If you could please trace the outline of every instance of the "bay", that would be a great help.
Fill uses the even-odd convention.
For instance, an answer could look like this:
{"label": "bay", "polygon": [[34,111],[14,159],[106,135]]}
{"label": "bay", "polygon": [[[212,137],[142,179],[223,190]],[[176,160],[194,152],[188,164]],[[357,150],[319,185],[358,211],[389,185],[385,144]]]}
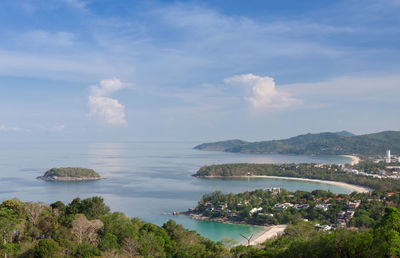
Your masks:
{"label": "bay", "polygon": [[[191,149],[199,142],[116,142],[112,143],[100,142],[95,143],[85,142],[18,142],[3,142],[0,149],[0,201],[16,197],[23,201],[40,201],[51,203],[60,200],[67,204],[75,197],[85,198],[97,195],[102,196],[113,211],[121,211],[132,217],[139,217],[146,221],[160,225],[169,219],[173,219],[187,228],[198,231],[202,235],[213,240],[220,240],[224,238],[231,238],[237,241],[242,240],[240,234],[249,235],[259,230],[257,226],[232,225],[203,221],[195,221],[185,216],[171,216],[172,211],[184,211],[195,206],[203,194],[218,190],[235,193],[269,187],[280,187],[291,191],[302,190],[311,191],[317,189],[329,190],[336,193],[350,193],[351,189],[320,183],[274,179],[199,179],[191,176],[203,165],[230,163],[300,163],[305,162],[339,164],[347,163],[349,158],[338,156],[269,155],[200,151]],[[51,167],[68,167],[91,167],[107,179],[98,181],[86,182],[47,182],[35,179]]]}

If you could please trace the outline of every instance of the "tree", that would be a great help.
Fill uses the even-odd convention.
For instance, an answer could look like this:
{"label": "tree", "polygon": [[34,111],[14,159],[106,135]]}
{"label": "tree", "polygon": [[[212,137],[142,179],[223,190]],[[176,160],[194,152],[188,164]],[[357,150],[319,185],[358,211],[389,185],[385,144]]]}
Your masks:
{"label": "tree", "polygon": [[135,257],[139,255],[140,253],[139,251],[141,246],[140,242],[137,240],[132,238],[128,238],[124,240],[121,248],[122,252],[129,257]]}
{"label": "tree", "polygon": [[59,201],[58,201],[56,202],[55,202],[50,205],[53,210],[57,209],[60,212],[64,212],[66,208],[65,204],[63,202]]}
{"label": "tree", "polygon": [[81,203],[81,212],[86,215],[87,218],[91,220],[92,219],[97,219],[109,213],[110,209],[104,202],[104,199],[100,197],[96,196],[93,196],[95,197],[84,199]]}
{"label": "tree", "polygon": [[99,243],[99,245],[98,245],[100,250],[104,251],[112,249],[117,249],[119,248],[118,239],[116,236],[111,233],[106,233]]}
{"label": "tree", "polygon": [[52,239],[41,239],[35,247],[35,257],[43,258],[52,257],[56,257],[57,255],[61,250],[61,249],[57,242]]}
{"label": "tree", "polygon": [[40,216],[43,211],[44,207],[44,205],[40,203],[28,202],[24,204],[24,210],[29,220],[35,227],[39,221]]}
{"label": "tree", "polygon": [[1,207],[7,208],[13,210],[16,214],[20,216],[22,212],[23,202],[15,198],[16,199],[12,199],[3,201],[1,205],[0,206]]}
{"label": "tree", "polygon": [[2,245],[3,243],[2,249],[6,248],[5,253],[5,257],[7,257],[7,249],[11,249],[8,243],[12,242],[12,238],[17,225],[19,222],[17,216],[14,211],[7,208],[0,208],[0,240],[2,240]]}
{"label": "tree", "polygon": [[120,245],[122,245],[124,239],[128,238],[132,238],[138,234],[138,228],[139,224],[144,223],[140,221],[132,220],[124,214],[119,212],[115,212],[113,213],[102,217],[102,221],[104,225],[102,232],[103,235],[110,233],[116,236]]}
{"label": "tree", "polygon": [[72,223],[72,228],[71,232],[76,235],[79,241],[80,244],[84,241],[86,241],[92,243],[96,243],[97,239],[97,231],[103,227],[103,223],[99,220],[95,220],[89,221],[84,214],[79,214],[77,215],[76,215],[75,219]]}
{"label": "tree", "polygon": [[381,220],[376,226],[373,233],[374,239],[374,243],[377,247],[378,255],[381,256],[392,257],[396,257],[400,256],[400,212],[396,208],[392,207],[386,207],[385,210],[385,214]]}

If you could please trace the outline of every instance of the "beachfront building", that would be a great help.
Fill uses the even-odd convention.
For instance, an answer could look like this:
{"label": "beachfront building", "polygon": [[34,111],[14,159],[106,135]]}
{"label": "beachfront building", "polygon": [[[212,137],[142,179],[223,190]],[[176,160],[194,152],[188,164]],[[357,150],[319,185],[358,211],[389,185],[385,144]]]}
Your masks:
{"label": "beachfront building", "polygon": [[248,212],[251,214],[258,213],[262,211],[264,209],[260,207],[258,208],[253,208]]}

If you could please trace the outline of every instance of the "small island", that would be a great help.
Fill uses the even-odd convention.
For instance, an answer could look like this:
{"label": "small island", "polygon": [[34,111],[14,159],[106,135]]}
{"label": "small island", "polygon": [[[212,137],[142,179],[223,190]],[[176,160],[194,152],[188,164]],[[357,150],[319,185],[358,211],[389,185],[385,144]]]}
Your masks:
{"label": "small island", "polygon": [[65,167],[67,168],[53,168],[45,172],[45,174],[36,178],[47,181],[85,181],[98,180],[103,178],[96,172],[93,169],[83,168]]}

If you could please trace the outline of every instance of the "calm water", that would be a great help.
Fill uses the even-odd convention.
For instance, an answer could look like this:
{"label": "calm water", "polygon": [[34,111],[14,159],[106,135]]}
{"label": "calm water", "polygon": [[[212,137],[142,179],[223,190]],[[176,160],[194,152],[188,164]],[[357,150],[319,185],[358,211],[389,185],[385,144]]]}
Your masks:
{"label": "calm water", "polygon": [[[337,156],[257,155],[199,151],[191,149],[198,142],[166,142],[162,143],[148,142],[136,142],[132,143],[2,143],[0,150],[0,201],[16,197],[24,201],[40,201],[51,203],[60,200],[67,203],[76,197],[85,198],[100,194],[113,211],[122,211],[132,217],[139,217],[145,220],[159,225],[171,218],[188,228],[195,230],[204,236],[214,240],[220,240],[224,238],[232,238],[238,241],[242,240],[239,233],[248,235],[258,231],[259,227],[238,225],[229,225],[211,222],[194,221],[185,216],[173,216],[169,214],[173,211],[183,211],[195,206],[203,194],[218,190],[235,193],[255,189],[270,187],[278,187],[285,188],[291,191],[300,190],[311,191],[315,189],[324,189],[339,193],[350,193],[349,189],[331,185],[317,183],[272,179],[231,180],[211,179],[199,179],[191,176],[202,166],[211,164],[248,162],[255,163],[297,163],[304,162],[327,163],[342,163],[349,162],[348,158]],[[76,166],[93,168],[107,179],[91,182],[63,183],[47,182],[35,179],[51,167]]]}

